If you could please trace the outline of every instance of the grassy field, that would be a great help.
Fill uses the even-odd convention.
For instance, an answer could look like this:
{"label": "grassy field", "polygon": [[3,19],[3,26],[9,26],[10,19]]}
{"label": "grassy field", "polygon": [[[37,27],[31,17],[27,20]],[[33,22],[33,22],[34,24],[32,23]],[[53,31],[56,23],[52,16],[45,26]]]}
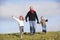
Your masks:
{"label": "grassy field", "polygon": [[49,32],[45,34],[46,33],[42,33],[38,32],[34,35],[30,35],[29,33],[24,33],[23,38],[21,39],[19,33],[6,34],[0,34],[0,40],[56,40],[60,40],[60,32]]}

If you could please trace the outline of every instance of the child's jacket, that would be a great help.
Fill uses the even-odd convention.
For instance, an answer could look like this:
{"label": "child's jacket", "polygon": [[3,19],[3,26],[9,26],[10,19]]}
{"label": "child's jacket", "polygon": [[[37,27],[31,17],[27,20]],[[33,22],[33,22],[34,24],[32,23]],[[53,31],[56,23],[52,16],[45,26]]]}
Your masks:
{"label": "child's jacket", "polygon": [[45,19],[41,19],[40,23],[41,23],[42,26],[45,26],[46,24],[46,20]]}
{"label": "child's jacket", "polygon": [[19,20],[19,18],[13,17],[17,22],[18,22],[19,26],[24,26],[24,21],[23,20]]}

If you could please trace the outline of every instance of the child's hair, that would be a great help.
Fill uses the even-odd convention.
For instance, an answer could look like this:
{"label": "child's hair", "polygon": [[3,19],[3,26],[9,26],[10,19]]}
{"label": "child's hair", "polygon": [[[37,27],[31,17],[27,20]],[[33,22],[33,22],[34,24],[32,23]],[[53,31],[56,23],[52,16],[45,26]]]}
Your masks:
{"label": "child's hair", "polygon": [[41,20],[43,17],[44,16],[41,16]]}
{"label": "child's hair", "polygon": [[[19,16],[19,19],[22,20],[24,20],[23,16]],[[22,18],[23,19],[21,19],[21,18]]]}

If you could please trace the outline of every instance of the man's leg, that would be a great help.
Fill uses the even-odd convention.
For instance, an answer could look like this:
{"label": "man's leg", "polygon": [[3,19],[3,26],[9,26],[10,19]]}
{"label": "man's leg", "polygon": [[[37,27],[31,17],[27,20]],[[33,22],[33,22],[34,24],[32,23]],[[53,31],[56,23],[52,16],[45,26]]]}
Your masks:
{"label": "man's leg", "polygon": [[33,34],[35,34],[35,22],[34,20],[32,24],[33,26]]}
{"label": "man's leg", "polygon": [[45,34],[46,32],[46,26],[45,28]]}
{"label": "man's leg", "polygon": [[30,25],[30,33],[33,34],[32,22],[33,21],[29,21]]}

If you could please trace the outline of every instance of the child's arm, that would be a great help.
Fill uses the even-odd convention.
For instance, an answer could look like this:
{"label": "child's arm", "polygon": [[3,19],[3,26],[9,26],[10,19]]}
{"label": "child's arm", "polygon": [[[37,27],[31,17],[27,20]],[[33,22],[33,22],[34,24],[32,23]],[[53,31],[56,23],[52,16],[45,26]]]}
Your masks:
{"label": "child's arm", "polygon": [[12,17],[12,18],[19,22],[20,20],[17,18],[13,16]]}

